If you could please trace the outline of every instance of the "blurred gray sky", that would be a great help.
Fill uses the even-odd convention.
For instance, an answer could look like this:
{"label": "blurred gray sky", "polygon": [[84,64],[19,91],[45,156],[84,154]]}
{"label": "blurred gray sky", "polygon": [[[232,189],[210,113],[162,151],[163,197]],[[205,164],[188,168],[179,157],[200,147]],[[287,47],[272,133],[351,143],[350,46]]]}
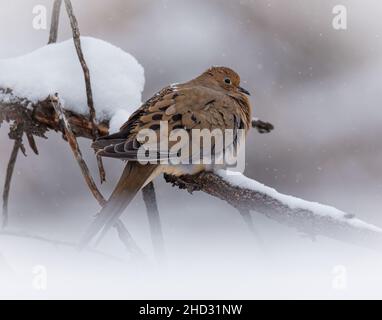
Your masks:
{"label": "blurred gray sky", "polygon": [[[73,3],[82,34],[104,39],[133,54],[145,68],[146,78],[144,100],[169,83],[185,81],[197,75],[211,65],[226,65],[238,71],[246,88],[251,91],[256,116],[274,123],[277,129],[271,134],[262,136],[253,131],[247,144],[247,175],[288,194],[333,205],[382,225],[380,211],[382,196],[382,147],[381,130],[382,117],[380,80],[382,44],[382,3],[376,0],[340,1],[348,10],[348,31],[337,31],[332,28],[332,8],[339,2],[326,0],[295,1],[273,0],[210,1],[158,0],[74,0]],[[55,226],[65,220],[71,228],[81,230],[97,207],[84,185],[76,164],[66,144],[55,134],[49,134],[49,141],[39,140],[40,156],[19,157],[11,197],[11,211],[15,212],[16,221],[22,225],[35,224],[37,215]],[[45,4],[50,12],[51,0],[0,0],[0,58],[24,54],[45,44],[48,38],[48,30],[33,30],[32,25],[32,7],[37,4]],[[224,205],[203,195],[190,196],[165,185],[160,178],[156,183],[160,197],[160,203],[166,226],[173,228],[172,221],[187,227],[180,219],[177,204],[168,204],[165,200],[179,193],[179,203],[187,203],[212,223],[219,217]],[[5,170],[12,144],[7,138],[7,125],[0,129],[0,181],[4,180]],[[122,167],[120,162],[107,160],[108,182],[102,190],[110,191]],[[61,14],[59,41],[71,37],[67,17]],[[87,141],[82,141],[84,151],[95,173],[94,160]],[[203,204],[216,207],[216,212],[203,210]],[[227,216],[228,225],[237,216]],[[62,212],[73,219],[63,219]],[[182,217],[187,221],[195,217]],[[202,200],[196,205],[194,199]]]}

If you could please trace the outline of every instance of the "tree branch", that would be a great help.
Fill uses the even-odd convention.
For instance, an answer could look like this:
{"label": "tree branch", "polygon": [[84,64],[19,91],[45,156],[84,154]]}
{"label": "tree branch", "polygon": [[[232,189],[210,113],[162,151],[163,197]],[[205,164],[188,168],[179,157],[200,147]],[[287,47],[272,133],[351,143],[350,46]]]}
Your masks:
{"label": "tree branch", "polygon": [[90,77],[90,72],[86,62],[84,56],[81,45],[80,33],[77,20],[74,14],[72,5],[70,0],[64,0],[67,13],[69,18],[72,31],[73,39],[78,58],[82,68],[85,82],[87,102],[89,110],[90,120],[93,126],[92,131],[93,129],[93,135],[96,139],[98,136],[97,128],[95,122],[96,116],[96,112],[94,106]]}
{"label": "tree branch", "polygon": [[[98,139],[99,135],[98,129],[96,123],[96,114],[91,86],[90,73],[89,69],[85,60],[81,45],[80,32],[77,20],[74,14],[72,5],[70,0],[64,0],[66,9],[70,22],[71,27],[72,29],[73,39],[77,54],[83,71],[85,83],[87,100],[88,107],[89,109],[90,121],[92,124],[92,128],[93,140]],[[97,162],[99,170],[101,183],[106,182],[106,176],[103,164],[101,157],[97,156]]]}
{"label": "tree branch", "polygon": [[[62,126],[60,120],[55,111],[52,105],[50,98],[48,96],[45,100],[34,103],[26,99],[15,96],[10,88],[0,88],[0,125],[2,121],[11,122],[22,123],[24,128],[24,132],[43,137],[47,130],[62,131]],[[92,124],[86,116],[66,110],[64,110],[65,116],[72,129],[73,133],[76,137],[82,137],[92,139]],[[104,120],[103,122],[97,124],[97,130],[103,135],[107,135],[109,122]]]}
{"label": "tree branch", "polygon": [[257,129],[258,132],[262,134],[265,133],[270,133],[274,128],[273,124],[269,123],[270,122],[265,122],[259,119],[255,118],[253,118],[252,121],[252,127],[256,129]]}
{"label": "tree branch", "polygon": [[[61,121],[65,136],[69,144],[77,162],[81,170],[81,172],[87,184],[89,189],[102,208],[106,203],[105,199],[99,190],[90,173],[90,171],[86,163],[83,158],[82,153],[79,146],[76,138],[71,128],[70,124],[65,115],[64,109],[59,98],[57,94],[50,97],[51,102],[58,116]],[[131,251],[135,254],[142,253],[121,220],[119,219],[114,226],[117,230],[119,238],[123,242],[127,249]]]}
{"label": "tree branch", "polygon": [[6,173],[6,177],[3,192],[3,208],[2,217],[3,215],[2,224],[2,228],[5,228],[8,224],[9,217],[8,212],[8,208],[10,189],[11,182],[17,157],[20,149],[21,143],[21,136],[20,139],[15,139],[14,144],[8,164]]}
{"label": "tree branch", "polygon": [[128,252],[135,256],[140,257],[144,257],[143,253],[136,243],[123,223],[121,219],[118,219],[114,226],[116,229],[118,233],[119,238],[128,250]]}
{"label": "tree branch", "polygon": [[142,190],[143,199],[145,204],[148,218],[149,222],[151,238],[155,254],[158,261],[162,260],[165,255],[164,241],[159,212],[155,193],[154,184],[151,182],[145,186]]}
{"label": "tree branch", "polygon": [[178,177],[166,175],[165,177],[166,181],[182,189],[185,189],[191,192],[196,191],[202,191],[227,202],[227,203],[241,211],[246,210],[251,210],[263,214],[269,218],[278,222],[286,226],[295,228],[313,237],[317,235],[321,235],[338,240],[372,248],[376,248],[380,250],[382,241],[382,229],[370,224],[368,224],[350,215],[331,207],[280,194],[275,190],[243,176],[229,175],[224,171],[218,171],[217,173],[211,172],[203,172],[194,176],[189,175]]}
{"label": "tree branch", "polygon": [[102,208],[106,203],[106,201],[96,185],[91,175],[87,165],[84,160],[76,138],[73,133],[69,123],[65,116],[64,110],[60,101],[57,94],[50,97],[53,106],[59,118],[62,122],[62,126],[65,134],[66,139],[70,145],[71,149],[80,168],[83,176],[91,192]]}
{"label": "tree branch", "polygon": [[49,39],[48,44],[51,44],[56,42],[57,41],[58,31],[59,22],[60,12],[62,1],[63,0],[55,0],[53,6],[51,19],[51,23]]}

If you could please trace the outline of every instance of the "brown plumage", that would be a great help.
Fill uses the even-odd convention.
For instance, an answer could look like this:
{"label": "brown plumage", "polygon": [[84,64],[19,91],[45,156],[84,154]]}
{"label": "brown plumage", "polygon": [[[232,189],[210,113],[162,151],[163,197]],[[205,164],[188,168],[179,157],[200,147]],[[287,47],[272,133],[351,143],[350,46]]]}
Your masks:
{"label": "brown plumage", "polygon": [[[167,121],[169,131],[177,129],[207,129],[211,130],[218,129],[243,129],[247,132],[251,126],[251,107],[247,97],[249,93],[240,86],[240,77],[231,69],[224,67],[212,67],[196,78],[186,83],[168,86],[156,94],[131,115],[127,122],[123,125],[118,133],[103,137],[92,144],[100,156],[123,159],[129,161],[115,189],[106,205],[99,214],[81,241],[81,246],[85,246],[91,239],[101,231],[100,239],[114,223],[139,190],[162,172],[176,175],[193,174],[206,169],[205,165],[175,165],[153,164],[142,165],[137,160],[137,152],[140,145],[136,138],[139,131],[143,129],[152,129],[159,135],[160,121]],[[167,155],[157,155],[162,159],[169,156]]]}

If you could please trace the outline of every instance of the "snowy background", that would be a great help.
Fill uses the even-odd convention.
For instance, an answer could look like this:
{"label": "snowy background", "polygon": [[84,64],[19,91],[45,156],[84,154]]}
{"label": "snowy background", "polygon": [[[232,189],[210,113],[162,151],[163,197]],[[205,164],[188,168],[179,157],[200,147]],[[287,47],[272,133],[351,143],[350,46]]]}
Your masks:
{"label": "snowy background", "polygon": [[[251,91],[256,117],[273,122],[277,130],[268,135],[258,135],[254,130],[247,144],[246,175],[287,194],[331,205],[382,227],[381,203],[382,199],[382,91],[380,87],[382,40],[382,6],[378,0],[340,1],[348,10],[348,31],[337,31],[332,28],[332,8],[339,2],[326,0],[295,1],[149,0],[73,0],[82,35],[103,39],[133,55],[145,69],[144,100],[169,83],[186,81],[212,65],[226,65],[238,71],[246,88]],[[147,255],[147,261],[115,262],[89,253],[79,254],[68,248],[58,248],[34,241],[4,237],[0,238],[0,297],[38,297],[197,298],[248,298],[317,297],[321,298],[382,297],[381,256],[374,252],[322,238],[314,242],[257,214],[253,214],[261,242],[252,237],[238,213],[221,202],[203,194],[189,195],[166,184],[160,177],[156,184],[167,250],[167,263],[159,267],[153,259],[147,221],[140,196],[133,202],[124,219],[134,237]],[[69,148],[58,134],[49,134],[49,140],[37,140],[41,156],[20,157],[17,162],[10,201],[10,226],[59,239],[76,241],[99,208],[87,190]],[[32,8],[38,4],[46,5],[50,17],[51,1],[19,0],[0,0],[0,59],[23,55],[46,44],[49,30],[34,30]],[[0,181],[4,181],[5,169],[12,146],[7,137],[8,127],[0,128]],[[108,183],[101,188],[105,194],[110,193],[123,165],[116,160],[106,160]],[[39,265],[45,266],[48,273],[48,290],[35,290],[33,269]],[[99,249],[122,257],[126,252],[113,233]],[[61,14],[59,41],[67,40],[71,35],[67,17]],[[82,140],[81,145],[93,172],[97,172],[89,141]],[[335,285],[337,272],[346,269],[347,287],[342,289]],[[1,78],[5,71],[0,68]]]}

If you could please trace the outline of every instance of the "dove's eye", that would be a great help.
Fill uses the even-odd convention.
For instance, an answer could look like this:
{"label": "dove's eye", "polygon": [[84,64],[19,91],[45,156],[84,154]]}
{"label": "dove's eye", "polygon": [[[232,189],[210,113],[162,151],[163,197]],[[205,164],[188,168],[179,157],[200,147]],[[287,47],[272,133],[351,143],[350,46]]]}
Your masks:
{"label": "dove's eye", "polygon": [[224,81],[226,84],[231,84],[232,83],[230,78],[225,78]]}

